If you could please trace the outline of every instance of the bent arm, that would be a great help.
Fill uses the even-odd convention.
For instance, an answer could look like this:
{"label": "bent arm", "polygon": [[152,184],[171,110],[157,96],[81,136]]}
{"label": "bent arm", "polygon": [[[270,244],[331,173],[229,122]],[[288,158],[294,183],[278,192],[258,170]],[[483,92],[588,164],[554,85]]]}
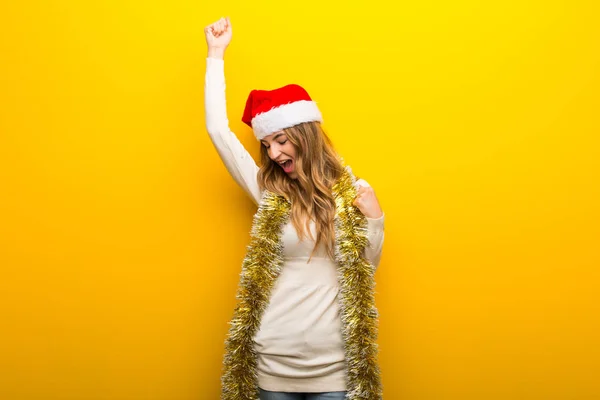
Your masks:
{"label": "bent arm", "polygon": [[379,265],[381,257],[384,239],[384,222],[385,214],[376,219],[367,218],[368,235],[369,243],[365,248],[365,258],[371,262],[376,270]]}
{"label": "bent arm", "polygon": [[[367,221],[367,231],[368,243],[365,248],[364,255],[367,260],[377,269],[379,265],[381,257],[384,239],[384,226],[385,212],[380,217],[376,218],[365,217]],[[355,184],[358,189],[361,186],[370,187],[369,183],[363,179],[358,179]]]}

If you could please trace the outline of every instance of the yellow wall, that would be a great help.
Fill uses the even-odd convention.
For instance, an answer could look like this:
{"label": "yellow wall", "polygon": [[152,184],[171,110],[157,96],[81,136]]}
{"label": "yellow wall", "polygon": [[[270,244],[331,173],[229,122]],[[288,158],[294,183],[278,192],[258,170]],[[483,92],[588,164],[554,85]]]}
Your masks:
{"label": "yellow wall", "polygon": [[222,349],[254,207],[228,176],[205,133],[203,116],[204,26],[223,15],[231,15],[235,37],[227,55],[228,102],[232,128],[257,157],[257,143],[240,120],[247,92],[254,88],[273,88],[293,81],[304,85],[322,106],[327,130],[354,171],[373,185],[387,214],[386,242],[378,279],[381,361],[387,400],[584,400],[600,398],[599,283],[600,250],[599,119],[600,66],[598,8],[593,1],[512,0],[489,2],[475,0],[349,3],[316,1],[102,1],[4,1],[0,7],[0,338],[0,400],[34,400],[177,400],[218,398]]}

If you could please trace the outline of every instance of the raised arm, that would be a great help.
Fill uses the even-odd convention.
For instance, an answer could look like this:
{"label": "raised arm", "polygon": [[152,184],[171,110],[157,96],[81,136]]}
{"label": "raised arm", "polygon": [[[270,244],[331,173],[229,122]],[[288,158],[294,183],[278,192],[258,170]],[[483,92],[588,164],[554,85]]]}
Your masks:
{"label": "raised arm", "polygon": [[260,201],[261,195],[257,180],[258,166],[234,133],[230,130],[227,112],[225,91],[226,87],[224,71],[224,53],[231,40],[232,30],[229,18],[223,18],[205,28],[205,34],[208,47],[208,54],[206,60],[205,89],[205,115],[206,127],[212,142],[227,170],[236,182],[250,197],[257,206]]}

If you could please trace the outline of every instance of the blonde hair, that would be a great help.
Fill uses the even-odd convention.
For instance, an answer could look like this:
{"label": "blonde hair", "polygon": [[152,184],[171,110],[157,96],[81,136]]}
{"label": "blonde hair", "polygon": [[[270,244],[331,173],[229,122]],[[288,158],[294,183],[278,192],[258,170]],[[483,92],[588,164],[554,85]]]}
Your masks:
{"label": "blonde hair", "polygon": [[[308,236],[316,242],[311,257],[320,244],[324,244],[327,254],[334,260],[335,233],[334,229],[335,203],[331,189],[333,185],[341,175],[344,167],[335,150],[332,143],[319,122],[306,122],[284,129],[288,139],[296,149],[296,167],[297,179],[290,179],[279,165],[270,159],[265,146],[261,146],[261,166],[258,173],[258,181],[261,188],[283,196],[291,202],[291,221],[301,240]],[[315,222],[317,236],[315,239],[310,230],[310,225],[311,220]]]}

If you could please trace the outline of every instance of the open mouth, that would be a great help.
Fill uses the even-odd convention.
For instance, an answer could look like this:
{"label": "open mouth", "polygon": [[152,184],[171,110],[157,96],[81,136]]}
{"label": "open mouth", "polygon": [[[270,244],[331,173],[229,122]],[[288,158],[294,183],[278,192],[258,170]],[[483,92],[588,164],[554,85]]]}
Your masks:
{"label": "open mouth", "polygon": [[291,160],[287,160],[281,163],[280,162],[280,166],[284,169],[284,172],[288,173],[288,174],[293,171],[293,160],[289,159]]}

